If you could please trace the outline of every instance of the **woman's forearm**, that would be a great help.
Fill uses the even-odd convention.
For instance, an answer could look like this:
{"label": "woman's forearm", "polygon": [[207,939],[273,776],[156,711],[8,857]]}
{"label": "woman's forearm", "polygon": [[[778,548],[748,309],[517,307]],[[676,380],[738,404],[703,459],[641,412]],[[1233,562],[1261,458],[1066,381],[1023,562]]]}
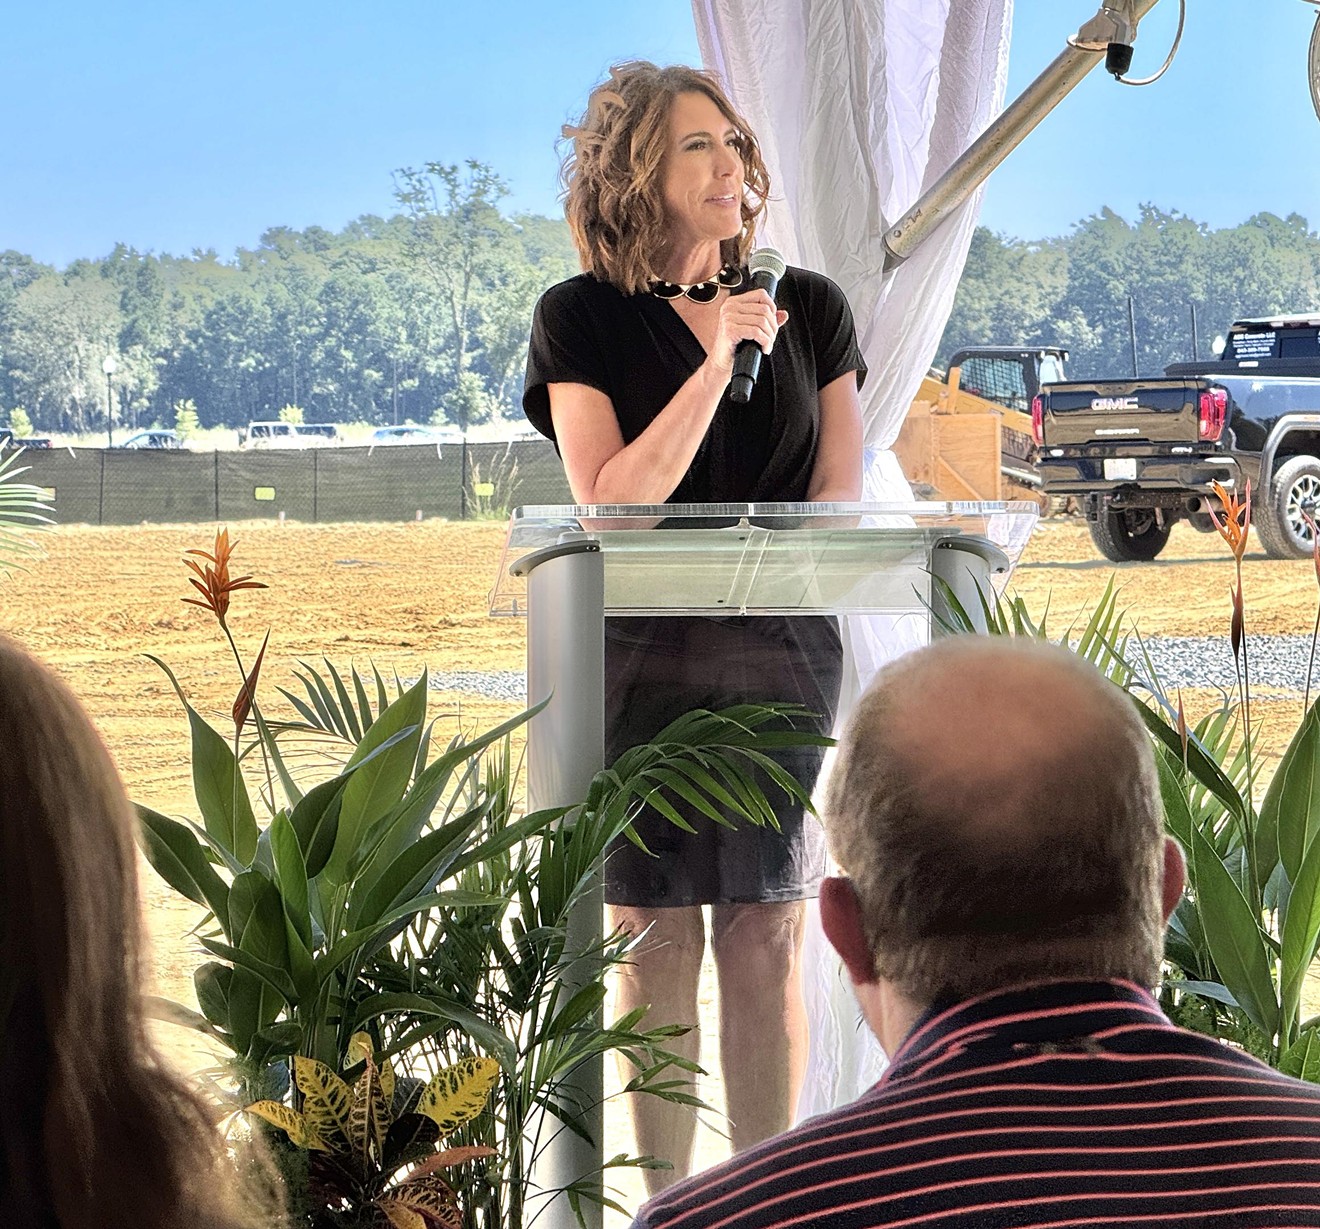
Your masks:
{"label": "woman's forearm", "polygon": [[593,503],[663,503],[671,496],[687,472],[716,414],[729,377],[708,360],[682,385],[671,401],[638,437],[608,458],[598,471],[592,486]]}
{"label": "woman's forearm", "polygon": [[862,452],[863,436],[860,407],[855,373],[849,371],[819,390],[820,432],[816,458],[808,488],[807,499],[812,502],[852,502],[860,500],[862,491]]}

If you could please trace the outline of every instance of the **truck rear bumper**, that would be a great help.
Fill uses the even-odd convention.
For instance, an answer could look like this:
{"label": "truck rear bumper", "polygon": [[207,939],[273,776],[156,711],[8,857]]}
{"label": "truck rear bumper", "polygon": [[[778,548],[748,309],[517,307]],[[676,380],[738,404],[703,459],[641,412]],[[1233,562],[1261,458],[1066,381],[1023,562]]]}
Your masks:
{"label": "truck rear bumper", "polygon": [[[1141,506],[1141,494],[1164,497],[1151,500],[1152,507],[1167,505],[1169,496],[1211,494],[1211,483],[1217,482],[1229,490],[1239,489],[1248,478],[1255,484],[1259,475],[1259,461],[1229,454],[1198,458],[1159,456],[1099,456],[1051,457],[1044,449],[1037,462],[1044,491],[1051,494],[1125,493],[1133,506]],[[1115,465],[1116,461],[1127,462],[1125,469]]]}

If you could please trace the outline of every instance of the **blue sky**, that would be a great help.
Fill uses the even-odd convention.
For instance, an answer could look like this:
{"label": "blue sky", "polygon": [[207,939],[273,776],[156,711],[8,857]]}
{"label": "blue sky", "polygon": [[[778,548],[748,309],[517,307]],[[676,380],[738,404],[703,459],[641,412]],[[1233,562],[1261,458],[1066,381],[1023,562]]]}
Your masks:
{"label": "blue sky", "polygon": [[[61,6],[11,5],[0,49],[0,249],[14,248],[55,264],[106,254],[117,240],[155,252],[215,248],[224,259],[274,225],[339,227],[360,214],[390,212],[393,169],[474,157],[490,163],[509,181],[513,208],[557,213],[555,138],[612,60],[697,61],[689,0],[379,0],[373,7],[334,0],[238,0],[225,6],[142,0],[134,8],[69,0]],[[1299,0],[1188,0],[1191,11],[1181,54],[1164,80],[1149,89],[1124,89],[1096,72],[1032,134],[991,179],[981,220],[995,230],[1032,239],[1062,232],[1105,204],[1131,217],[1140,201],[1179,209],[1214,226],[1233,225],[1258,211],[1299,212],[1320,227],[1320,128],[1306,90],[1306,50],[1317,9]],[[1095,0],[1017,0],[1010,92],[1020,89],[1061,50],[1063,39],[1095,10]],[[1141,27],[1134,72],[1148,74],[1163,60],[1176,22],[1177,0],[1162,0]]]}

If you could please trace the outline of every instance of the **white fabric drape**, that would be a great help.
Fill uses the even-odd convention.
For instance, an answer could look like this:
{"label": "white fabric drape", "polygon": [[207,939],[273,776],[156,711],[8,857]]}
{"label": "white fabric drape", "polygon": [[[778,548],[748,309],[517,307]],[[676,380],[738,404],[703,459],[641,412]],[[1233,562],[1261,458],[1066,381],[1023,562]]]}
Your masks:
{"label": "white fabric drape", "polygon": [[758,137],[773,186],[765,237],[792,263],[825,272],[841,286],[852,306],[870,375],[862,394],[867,446],[885,450],[892,444],[946,324],[979,208],[979,193],[956,212],[897,270],[885,276],[883,234],[957,158],[997,114],[1003,103],[1013,0],[692,0],[703,62],[719,74]]}
{"label": "white fabric drape", "polygon": [[[691,0],[704,64],[717,71],[759,140],[773,186],[765,237],[793,264],[822,271],[838,282],[851,304],[869,376],[861,393],[867,458],[863,499],[881,501],[908,500],[912,493],[890,448],[937,347],[948,318],[979,208],[979,192],[954,213],[897,269],[885,275],[882,236],[988,125],[1003,105],[1013,0]],[[858,1096],[883,1071],[884,1057],[861,1021],[842,971],[811,910],[804,958],[813,1041],[800,1117],[817,1113]],[[845,628],[848,663],[840,709],[844,713],[880,664],[925,640],[924,620],[853,620]]]}

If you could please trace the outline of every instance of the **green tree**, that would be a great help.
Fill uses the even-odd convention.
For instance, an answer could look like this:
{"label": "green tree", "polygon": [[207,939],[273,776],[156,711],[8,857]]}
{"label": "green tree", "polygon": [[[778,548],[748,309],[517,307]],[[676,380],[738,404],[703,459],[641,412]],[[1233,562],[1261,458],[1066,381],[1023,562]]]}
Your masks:
{"label": "green tree", "polygon": [[465,371],[461,375],[431,420],[437,424],[459,423],[465,432],[469,424],[486,423],[498,415],[499,403],[487,388],[484,381],[472,371]]}
{"label": "green tree", "polygon": [[936,357],[944,365],[955,351],[969,345],[1013,345],[1058,344],[1050,324],[1067,287],[1067,257],[1059,241],[1028,243],[996,235],[984,227],[975,230],[950,317]]}
{"label": "green tree", "polygon": [[21,437],[33,436],[34,430],[32,421],[25,409],[20,406],[11,410],[9,418],[9,427],[14,436]]}
{"label": "green tree", "polygon": [[1311,310],[1320,300],[1320,239],[1308,229],[1306,220],[1295,214],[1285,219],[1263,212],[1234,228],[1212,232],[1207,239],[1210,272],[1206,294],[1207,302],[1222,310],[1216,313],[1213,323],[1214,330],[1222,333],[1234,318]]}
{"label": "green tree", "polygon": [[319,227],[269,229],[256,245],[222,261],[214,250],[159,256],[119,244],[105,257],[56,271],[17,252],[0,252],[0,406],[25,405],[40,430],[89,431],[104,424],[106,387],[100,364],[109,353],[116,357],[115,404],[127,420],[169,422],[177,402],[192,401],[204,427],[275,417],[283,405],[299,405],[316,420],[424,421],[440,406],[466,424],[510,413],[516,404],[533,304],[546,286],[571,274],[576,266],[567,227],[560,219],[500,213],[505,187],[491,169],[472,163],[464,170],[436,165],[395,182],[400,193],[415,191],[411,206],[390,217],[362,216],[336,232]]}
{"label": "green tree", "polygon": [[[63,278],[37,278],[20,291],[8,315],[5,357],[17,396],[40,429],[82,432],[101,428],[106,414],[106,386],[101,364],[108,355],[116,355],[120,319],[116,292],[100,275],[78,267]],[[127,369],[116,383],[119,393],[132,389],[133,373]]]}
{"label": "green tree", "polygon": [[12,347],[10,343],[11,317],[18,296],[28,285],[42,277],[55,277],[55,269],[39,264],[29,256],[11,249],[0,252],[0,405],[12,405],[20,399],[12,372]]}
{"label": "green tree", "polygon": [[1236,227],[1214,230],[1182,214],[1145,204],[1134,223],[1105,208],[1078,223],[1067,237],[1033,243],[1009,240],[982,229],[975,234],[939,354],[944,360],[961,345],[1054,343],[1070,349],[1072,374],[1081,377],[1123,376],[1131,371],[1132,352],[1127,299],[1133,299],[1139,373],[1154,376],[1171,362],[1193,358],[1192,309],[1196,307],[1197,358],[1207,358],[1210,338],[1238,318],[1308,309],[1320,299],[1320,240],[1299,216],[1258,215]]}
{"label": "green tree", "polygon": [[[468,372],[477,374],[497,404],[506,387],[518,349],[524,344],[531,306],[540,290],[530,272],[516,226],[499,212],[498,203],[508,192],[505,182],[486,164],[469,160],[465,176],[455,164],[427,163],[424,172],[405,168],[397,172],[395,194],[411,225],[406,251],[437,292],[444,328],[443,348],[446,358],[446,374],[455,393],[443,402],[460,416],[454,420],[466,432],[474,404]],[[514,319],[524,322],[516,330],[511,327]]]}
{"label": "green tree", "polygon": [[195,436],[200,428],[199,417],[195,403],[191,400],[180,400],[173,405],[174,428],[181,441],[186,441]]}

